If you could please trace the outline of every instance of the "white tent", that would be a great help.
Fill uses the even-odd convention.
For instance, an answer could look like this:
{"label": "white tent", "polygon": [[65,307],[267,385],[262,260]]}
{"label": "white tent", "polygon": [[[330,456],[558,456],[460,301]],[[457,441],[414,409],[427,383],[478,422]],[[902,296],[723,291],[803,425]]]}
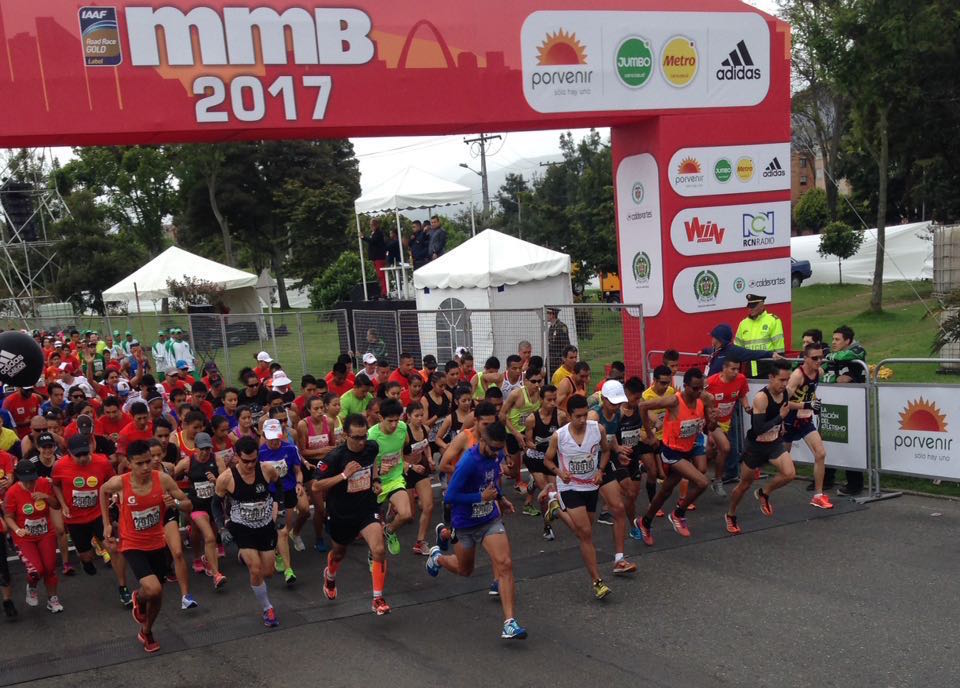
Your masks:
{"label": "white tent", "polygon": [[182,280],[186,277],[201,279],[223,285],[225,292],[223,302],[232,314],[259,314],[261,309],[257,291],[258,276],[224,265],[173,246],[107,290],[103,294],[104,301],[131,302],[138,298],[142,301],[157,301],[170,296],[167,280]]}
{"label": "white tent", "polygon": [[[933,238],[929,221],[887,227],[885,233],[885,249],[884,282],[907,280],[933,279]],[[810,235],[791,238],[791,255],[793,259],[810,261],[813,273],[811,278],[803,282],[804,287],[811,284],[832,284],[841,281],[836,257],[821,257],[818,252],[820,235]],[[842,274],[844,283],[859,284],[872,284],[877,250],[876,229],[867,229],[860,249],[854,256],[842,262]]]}
{"label": "white tent", "polygon": [[[573,304],[570,279],[571,263],[569,256],[490,229],[486,229],[446,254],[414,272],[421,347],[424,352],[436,352],[441,361],[459,346],[464,346],[472,351],[481,367],[485,358],[491,355],[502,357],[515,352],[519,340],[532,341],[535,352],[541,348],[543,326],[540,317],[532,313],[511,313],[508,309],[539,309],[546,304]],[[574,318],[568,318],[571,342],[576,342]]]}
{"label": "white tent", "polygon": [[[398,237],[401,233],[399,211],[437,207],[457,204],[469,201],[472,193],[470,188],[456,183],[450,182],[413,167],[408,167],[389,178],[356,200],[355,207],[357,230],[364,284],[364,295],[367,299],[366,278],[363,260],[363,244],[361,239],[359,215],[393,211],[396,215]],[[401,241],[401,263],[403,263],[403,246]]]}

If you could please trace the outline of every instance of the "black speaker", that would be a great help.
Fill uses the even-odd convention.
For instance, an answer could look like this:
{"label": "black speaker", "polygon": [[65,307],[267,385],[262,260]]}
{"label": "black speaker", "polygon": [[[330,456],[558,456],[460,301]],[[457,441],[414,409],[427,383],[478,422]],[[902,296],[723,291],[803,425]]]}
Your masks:
{"label": "black speaker", "polygon": [[[13,224],[9,229],[9,240],[14,241],[37,241],[37,232],[35,220],[33,216],[35,210],[32,195],[34,188],[31,184],[12,180],[8,180],[0,186],[0,202],[9,222]],[[15,235],[19,229],[19,236]]]}
{"label": "black speaker", "polygon": [[[361,283],[352,287],[349,293],[349,300],[353,302],[364,302],[364,291],[363,284]],[[374,281],[372,282],[367,282],[367,292],[369,300],[381,298],[379,282]]]}

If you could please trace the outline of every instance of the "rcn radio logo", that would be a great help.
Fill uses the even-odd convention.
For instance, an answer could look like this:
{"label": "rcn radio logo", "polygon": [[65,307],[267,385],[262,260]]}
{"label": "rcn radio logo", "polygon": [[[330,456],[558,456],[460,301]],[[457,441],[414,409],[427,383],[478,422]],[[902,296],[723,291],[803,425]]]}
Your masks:
{"label": "rcn radio logo", "polygon": [[757,68],[744,40],[740,40],[723,61],[716,72],[716,79],[723,81],[759,80],[762,75],[760,68]]}

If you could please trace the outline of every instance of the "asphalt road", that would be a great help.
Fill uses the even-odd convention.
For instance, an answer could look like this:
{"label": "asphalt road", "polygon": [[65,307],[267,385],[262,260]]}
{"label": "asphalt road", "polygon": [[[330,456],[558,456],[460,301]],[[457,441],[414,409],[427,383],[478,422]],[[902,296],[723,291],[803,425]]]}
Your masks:
{"label": "asphalt road", "polygon": [[[227,590],[215,595],[207,578],[191,574],[200,609],[180,612],[176,585],[166,585],[165,607],[155,632],[162,653],[147,657],[135,639],[135,624],[116,599],[111,575],[67,579],[60,593],[67,612],[58,616],[22,605],[22,567],[13,564],[20,621],[0,627],[0,685],[59,686],[95,685],[206,686],[226,681],[244,686],[310,685],[347,686],[376,683],[400,688],[429,685],[468,686],[492,683],[514,686],[657,686],[691,688],[719,686],[953,686],[957,685],[958,566],[957,538],[960,503],[908,496],[859,508],[848,502],[832,513],[807,507],[801,482],[777,494],[775,517],[762,518],[753,500],[744,500],[743,536],[729,537],[723,530],[720,500],[707,493],[689,520],[694,537],[684,541],[661,519],[655,524],[656,547],[627,543],[640,569],[630,580],[606,576],[614,593],[602,602],[594,601],[572,537],[559,524],[555,543],[541,541],[536,519],[517,515],[507,518],[518,582],[518,619],[530,632],[528,641],[500,641],[500,606],[486,594],[490,569],[483,555],[473,579],[460,579],[443,572],[434,580],[423,572],[423,558],[409,554],[410,532],[400,532],[405,551],[390,560],[386,596],[395,611],[383,618],[369,612],[369,577],[362,548],[353,548],[338,577],[339,599],[328,603],[320,591],[321,556],[309,549],[294,560],[300,581],[291,590],[272,580],[270,593],[282,624],[279,629],[263,629],[243,572],[233,558],[226,563]],[[611,529],[596,525],[596,539],[603,561],[611,559]]]}

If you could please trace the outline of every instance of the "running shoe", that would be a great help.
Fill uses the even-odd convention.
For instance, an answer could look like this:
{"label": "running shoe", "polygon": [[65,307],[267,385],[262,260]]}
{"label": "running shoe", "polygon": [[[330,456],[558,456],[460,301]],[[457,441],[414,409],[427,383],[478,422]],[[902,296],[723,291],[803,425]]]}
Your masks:
{"label": "running shoe", "polygon": [[201,560],[203,567],[203,571],[207,577],[213,577],[214,575],[213,569],[210,563],[207,559],[205,555],[202,555]]}
{"label": "running shoe", "polygon": [[414,554],[425,556],[429,554],[430,547],[425,540],[418,540],[411,549]]}
{"label": "running shoe", "polygon": [[549,500],[545,515],[545,519],[548,524],[557,518],[557,515],[562,509],[559,501],[555,496]]}
{"label": "running shoe", "polygon": [[315,551],[321,554],[325,554],[329,551],[329,547],[326,543],[324,539],[321,537],[317,539],[317,540],[314,546]]}
{"label": "running shoe", "polygon": [[391,613],[391,609],[382,596],[373,598],[371,609],[379,616]]}
{"label": "running shoe", "polygon": [[88,575],[96,575],[97,571],[96,567],[92,561],[85,561],[81,562],[84,572]]}
{"label": "running shoe", "polygon": [[285,582],[288,587],[296,583],[297,578],[292,568],[286,568],[283,573]]}
{"label": "running shoe", "polygon": [[430,576],[437,577],[442,567],[438,564],[438,559],[441,555],[441,551],[439,547],[435,546],[431,548],[431,549],[425,562],[425,567]]}
{"label": "running shoe", "polygon": [[528,488],[528,484],[522,480],[518,480],[515,484],[515,488],[518,493],[525,493]]}
{"label": "running shoe", "polygon": [[270,627],[276,627],[280,625],[273,607],[271,607],[262,613],[262,619],[265,626]]}
{"label": "running shoe", "polygon": [[532,516],[540,516],[541,514],[540,510],[532,504],[525,504],[522,509],[523,515]]}
{"label": "running shoe", "polygon": [[818,508],[825,509],[830,509],[834,508],[834,506],[826,494],[821,494],[813,497],[809,503],[811,505]]}
{"label": "running shoe", "polygon": [[722,480],[717,479],[712,482],[711,486],[715,495],[721,498],[727,497],[727,493],[723,485]]}
{"label": "running shoe", "polygon": [[5,617],[7,621],[13,621],[17,619],[18,613],[12,600],[3,600],[3,608]]}
{"label": "running shoe", "polygon": [[397,555],[400,553],[401,549],[400,541],[395,533],[388,531],[384,527],[384,533],[388,551],[392,555]]}
{"label": "running shoe", "polygon": [[[846,486],[843,486],[837,489],[837,494],[840,496],[851,497],[855,497],[861,494],[863,488],[855,490]],[[830,489],[832,485],[829,487],[825,485],[823,489]],[[934,484],[938,484],[942,481],[934,481]]]}
{"label": "running shoe", "polygon": [[147,633],[142,630],[138,633],[137,639],[138,638],[147,653],[155,653],[159,651],[160,647],[153,637],[152,633]]}
{"label": "running shoe", "polygon": [[757,468],[755,469],[754,470],[754,479],[757,480],[762,480],[764,476],[761,470],[762,469]]}
{"label": "running shoe", "polygon": [[697,509],[696,503],[692,503],[687,505],[686,509],[689,511],[696,511]]}
{"label": "running shoe", "polygon": [[618,560],[614,565],[613,570],[614,575],[623,575],[636,572],[637,568],[636,564],[625,559]]}
{"label": "running shoe", "polygon": [[499,580],[494,580],[491,584],[488,590],[488,596],[499,597],[500,593],[499,586]]}
{"label": "running shoe", "polygon": [[196,608],[199,606],[195,599],[189,593],[181,597],[181,609],[186,610]]}
{"label": "running shoe", "polygon": [[441,551],[445,552],[449,549],[450,536],[450,532],[443,522],[439,522],[435,528],[436,540],[436,545]]}
{"label": "running shoe", "polygon": [[67,562],[62,565],[62,571],[63,575],[68,576],[74,576],[76,573],[76,569],[71,563]]}
{"label": "running shoe", "polygon": [[643,534],[641,530],[636,526],[632,526],[629,530],[628,536],[632,539],[642,541],[643,539]]}
{"label": "running shoe", "polygon": [[204,574],[204,563],[201,557],[200,559],[194,559],[192,565],[193,572],[197,574]]}
{"label": "running shoe", "polygon": [[600,513],[597,519],[597,523],[607,525],[613,525],[614,521],[612,515],[608,511],[604,511]]}
{"label": "running shoe", "polygon": [[335,578],[329,578],[328,569],[326,566],[323,571],[323,578],[324,582],[323,587],[324,596],[329,600],[335,600],[337,596],[336,582]]}
{"label": "running shoe", "polygon": [[653,546],[654,540],[650,528],[644,524],[642,517],[636,517],[634,520],[634,527],[640,531],[641,537],[640,539],[648,546]]}
{"label": "running shoe", "polygon": [[772,516],[774,511],[772,506],[769,500],[769,496],[763,493],[761,488],[758,487],[754,492],[755,497],[760,503],[761,512],[766,516]]}
{"label": "running shoe", "polygon": [[606,585],[602,579],[597,579],[593,584],[593,589],[596,600],[601,600],[611,593],[611,589]]}
{"label": "running shoe", "polygon": [[170,571],[165,575],[164,579],[166,583],[177,583],[177,578],[175,572]]}
{"label": "running shoe", "polygon": [[511,618],[504,623],[503,629],[501,635],[501,639],[522,640],[527,638],[527,633],[526,629],[520,626],[515,620]]}
{"label": "running shoe", "polygon": [[726,529],[727,532],[734,535],[738,535],[742,533],[742,531],[738,524],[736,515],[725,514],[724,517]]}
{"label": "running shoe", "polygon": [[690,532],[687,526],[686,518],[681,516],[677,516],[673,511],[666,517],[676,532],[683,537],[690,537]]}
{"label": "running shoe", "polygon": [[300,552],[305,551],[305,545],[302,538],[299,534],[295,534],[290,531],[289,537],[293,545],[294,550]]}
{"label": "running shoe", "polygon": [[104,563],[109,563],[111,559],[108,551],[102,547],[100,540],[96,538],[93,539],[93,544],[95,555],[103,559]]}
{"label": "running shoe", "polygon": [[146,617],[143,611],[141,610],[136,590],[132,595],[131,613],[135,622],[141,625],[145,623]]}
{"label": "running shoe", "polygon": [[37,587],[29,585],[28,582],[26,589],[25,604],[29,606],[34,607],[38,606],[39,602]]}
{"label": "running shoe", "polygon": [[662,518],[666,515],[663,509],[659,509],[656,513],[656,517],[658,518]]}
{"label": "running shoe", "polygon": [[283,573],[286,568],[286,564],[283,558],[279,553],[275,553],[275,571],[278,573]]}
{"label": "running shoe", "polygon": [[544,524],[544,527],[542,536],[545,541],[555,541],[555,534],[550,524]]}
{"label": "running shoe", "polygon": [[221,543],[217,545],[217,555],[218,559],[220,558],[224,558],[225,556],[225,549],[224,544]]}
{"label": "running shoe", "polygon": [[218,572],[218,573],[214,575],[213,580],[215,590],[221,589],[226,582],[228,578],[223,574]]}
{"label": "running shoe", "polygon": [[118,588],[119,596],[121,603],[125,607],[129,607],[133,604],[132,599],[132,595],[129,590],[126,586],[119,586]]}
{"label": "running shoe", "polygon": [[58,596],[53,595],[49,597],[46,607],[48,611],[55,614],[63,612],[64,608],[60,602]]}

